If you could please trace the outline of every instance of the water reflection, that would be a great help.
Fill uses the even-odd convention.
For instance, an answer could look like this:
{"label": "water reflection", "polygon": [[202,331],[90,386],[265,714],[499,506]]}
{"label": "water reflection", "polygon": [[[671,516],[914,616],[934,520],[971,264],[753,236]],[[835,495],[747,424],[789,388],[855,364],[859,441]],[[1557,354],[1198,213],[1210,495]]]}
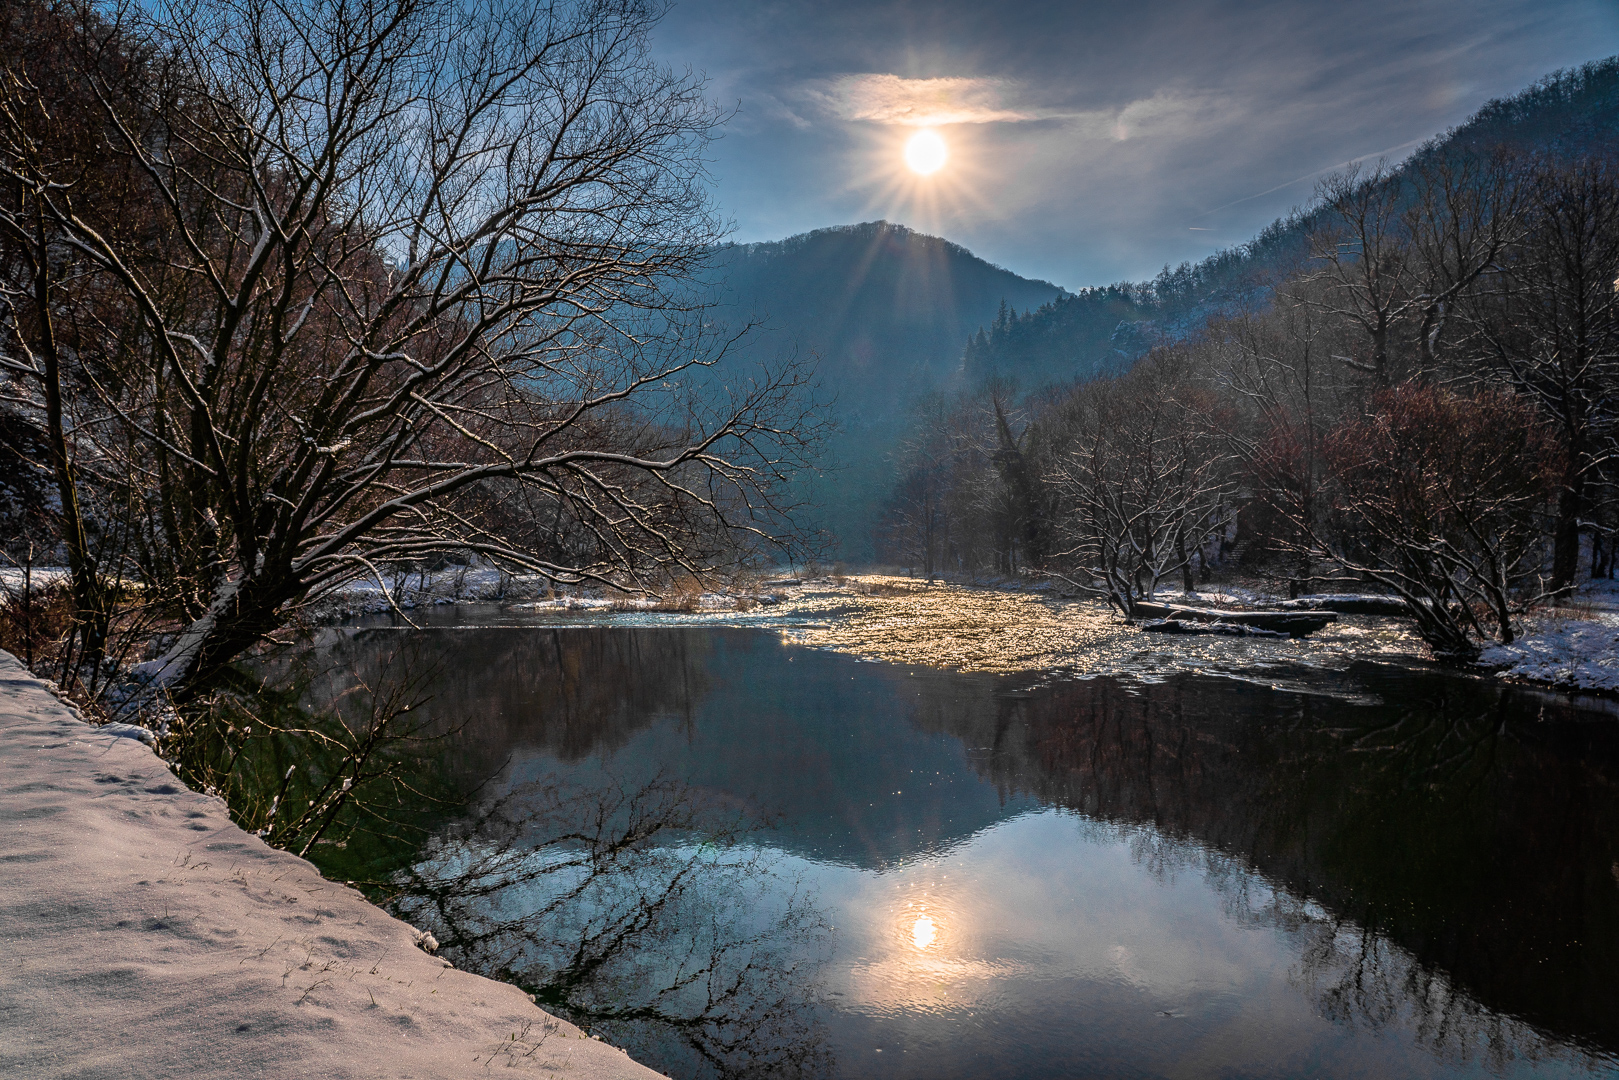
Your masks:
{"label": "water reflection", "polygon": [[660,777],[642,785],[576,784],[554,778],[516,786],[464,823],[434,838],[413,867],[396,878],[398,913],[439,939],[443,952],[460,966],[517,984],[543,1005],[619,1045],[627,1045],[683,1076],[823,1075],[827,1066],[816,1006],[830,926],[766,849],[740,843],[748,826],[713,808],[676,780]]}
{"label": "water reflection", "polygon": [[[1032,687],[1014,677],[952,674],[784,646],[777,637],[747,630],[497,629],[422,632],[414,640],[451,674],[434,707],[469,721],[456,740],[465,775],[501,771],[488,793],[505,810],[445,834],[419,856],[406,907],[443,927],[472,967],[503,975],[605,1024],[676,1001],[682,1016],[702,1016],[703,996],[659,998],[648,989],[746,967],[788,973],[725,1002],[742,1021],[714,1027],[707,1046],[758,1045],[715,1063],[664,1018],[626,1039],[641,1058],[680,1075],[768,1066],[848,1076],[1347,1075],[1587,1074],[1612,1070],[1619,1018],[1619,743],[1611,726],[1563,703],[1441,673],[1345,663],[1324,696],[1193,675],[1146,682],[1100,678]],[[582,824],[567,815],[662,785],[708,817],[773,821],[772,831],[711,846],[690,843],[694,822],[678,814],[594,879],[598,847],[628,820],[620,808]],[[571,982],[570,963],[591,940],[626,942],[596,983]],[[355,661],[398,635],[346,634],[325,650]],[[637,939],[610,928],[653,925],[633,913],[651,897],[662,927]],[[552,905],[567,896],[590,898],[568,917]]]}
{"label": "water reflection", "polygon": [[[958,731],[966,739],[1001,738],[1000,753],[976,763],[995,782],[1099,819],[1150,825],[1139,841],[1150,865],[1185,839],[1235,857],[1293,896],[1307,897],[1359,931],[1403,946],[1423,967],[1442,970],[1482,1003],[1607,1048],[1619,1047],[1619,984],[1609,974],[1619,954],[1619,889],[1611,869],[1619,852],[1619,740],[1610,722],[1587,722],[1476,681],[1367,667],[1358,673],[1363,688],[1392,704],[1356,707],[1308,695],[1276,693],[1229,681],[1174,682],[1133,688],[1102,681],[1058,685],[1035,697],[1002,698],[997,711]],[[1385,1010],[1363,968],[1349,965],[1346,987],[1322,995],[1336,1011],[1374,1018]],[[1342,938],[1312,950],[1323,970],[1341,968]]]}

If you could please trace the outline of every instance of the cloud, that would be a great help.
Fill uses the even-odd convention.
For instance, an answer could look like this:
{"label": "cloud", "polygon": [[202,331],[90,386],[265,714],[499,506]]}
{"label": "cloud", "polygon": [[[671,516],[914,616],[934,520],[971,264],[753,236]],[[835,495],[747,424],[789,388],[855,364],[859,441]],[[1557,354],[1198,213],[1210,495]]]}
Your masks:
{"label": "cloud", "polygon": [[1028,121],[1047,118],[1046,114],[1009,105],[1018,88],[1010,80],[960,77],[909,79],[889,74],[848,75],[809,88],[809,95],[840,119],[913,127]]}
{"label": "cloud", "polygon": [[1218,103],[1210,96],[1187,96],[1162,91],[1117,107],[1078,110],[1031,106],[1025,102],[1023,86],[1010,79],[953,77],[909,79],[890,74],[858,74],[807,84],[801,91],[818,109],[842,120],[911,127],[1044,121],[1061,121],[1082,133],[1120,140],[1155,134],[1182,134]]}
{"label": "cloud", "polygon": [[1200,103],[1175,95],[1161,93],[1131,102],[1112,116],[1112,136],[1120,141],[1139,135],[1178,130],[1198,109]]}

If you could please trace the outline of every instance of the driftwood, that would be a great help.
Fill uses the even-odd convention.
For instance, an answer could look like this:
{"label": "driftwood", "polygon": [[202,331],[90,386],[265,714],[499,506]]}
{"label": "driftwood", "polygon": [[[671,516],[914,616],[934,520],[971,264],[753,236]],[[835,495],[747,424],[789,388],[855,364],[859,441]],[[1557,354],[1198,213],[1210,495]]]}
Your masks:
{"label": "driftwood", "polygon": [[1300,610],[1327,611],[1344,614],[1391,616],[1409,616],[1412,612],[1404,599],[1392,596],[1357,594],[1307,596],[1292,600],[1280,602],[1277,606],[1285,610]]}
{"label": "driftwood", "polygon": [[1287,639],[1298,635],[1276,630],[1263,629],[1259,627],[1222,622],[1205,622],[1181,621],[1174,619],[1159,619],[1140,624],[1139,629],[1146,632],[1189,635],[1200,634]]}
{"label": "driftwood", "polygon": [[1135,604],[1136,615],[1172,621],[1202,623],[1220,623],[1269,630],[1296,637],[1314,632],[1337,620],[1336,613],[1321,611],[1228,611],[1144,602]]}

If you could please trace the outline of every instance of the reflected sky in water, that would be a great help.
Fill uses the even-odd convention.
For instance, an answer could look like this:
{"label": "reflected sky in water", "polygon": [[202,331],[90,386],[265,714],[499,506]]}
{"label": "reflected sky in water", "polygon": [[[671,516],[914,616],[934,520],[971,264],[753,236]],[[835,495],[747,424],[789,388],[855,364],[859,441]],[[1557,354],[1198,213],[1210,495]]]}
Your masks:
{"label": "reflected sky in water", "polygon": [[[1570,703],[1425,669],[1393,631],[1383,633],[1400,664],[1366,664],[1328,641],[1255,658],[1250,643],[1217,640],[1124,679],[1120,630],[1092,617],[1104,677],[1029,679],[1033,666],[962,672],[915,664],[923,636],[898,611],[866,613],[867,648],[834,638],[849,628],[706,626],[578,626],[517,611],[428,611],[415,631],[375,627],[329,635],[322,650],[337,672],[403,647],[441,671],[434,709],[467,722],[453,745],[465,775],[498,774],[488,797],[559,774],[582,789],[675,777],[707,802],[772,822],[751,841],[771,853],[780,880],[806,890],[834,931],[815,995],[824,1050],[814,1068],[841,1077],[1619,1075],[1619,749],[1610,720]],[[1059,631],[1021,608],[1027,651],[1049,658]],[[1256,683],[1215,676],[1247,659],[1272,663],[1279,677]],[[1006,626],[971,628],[971,611],[939,636],[985,644]],[[682,1060],[630,1041],[630,1050],[658,1068],[686,1067]],[[718,1071],[747,1072],[745,1054]],[[1328,694],[1295,692],[1313,681]]]}

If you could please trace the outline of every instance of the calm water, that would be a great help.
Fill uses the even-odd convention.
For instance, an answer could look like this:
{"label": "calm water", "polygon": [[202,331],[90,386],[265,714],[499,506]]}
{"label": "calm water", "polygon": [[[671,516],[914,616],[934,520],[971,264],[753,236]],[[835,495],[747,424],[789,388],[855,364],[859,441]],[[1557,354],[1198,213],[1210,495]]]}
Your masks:
{"label": "calm water", "polygon": [[[1356,664],[1276,683],[1318,682],[1319,694],[1196,673],[1045,681],[1029,675],[957,674],[806,648],[763,628],[495,626],[464,608],[417,629],[377,626],[332,634],[320,652],[335,672],[363,671],[387,658],[434,677],[433,714],[462,725],[437,751],[477,797],[413,857],[416,877],[399,909],[440,936],[457,965],[512,979],[662,1071],[678,1076],[763,1072],[846,1077],[1619,1076],[1619,736],[1612,715],[1411,666]],[[311,693],[332,693],[349,676],[334,674]]]}

